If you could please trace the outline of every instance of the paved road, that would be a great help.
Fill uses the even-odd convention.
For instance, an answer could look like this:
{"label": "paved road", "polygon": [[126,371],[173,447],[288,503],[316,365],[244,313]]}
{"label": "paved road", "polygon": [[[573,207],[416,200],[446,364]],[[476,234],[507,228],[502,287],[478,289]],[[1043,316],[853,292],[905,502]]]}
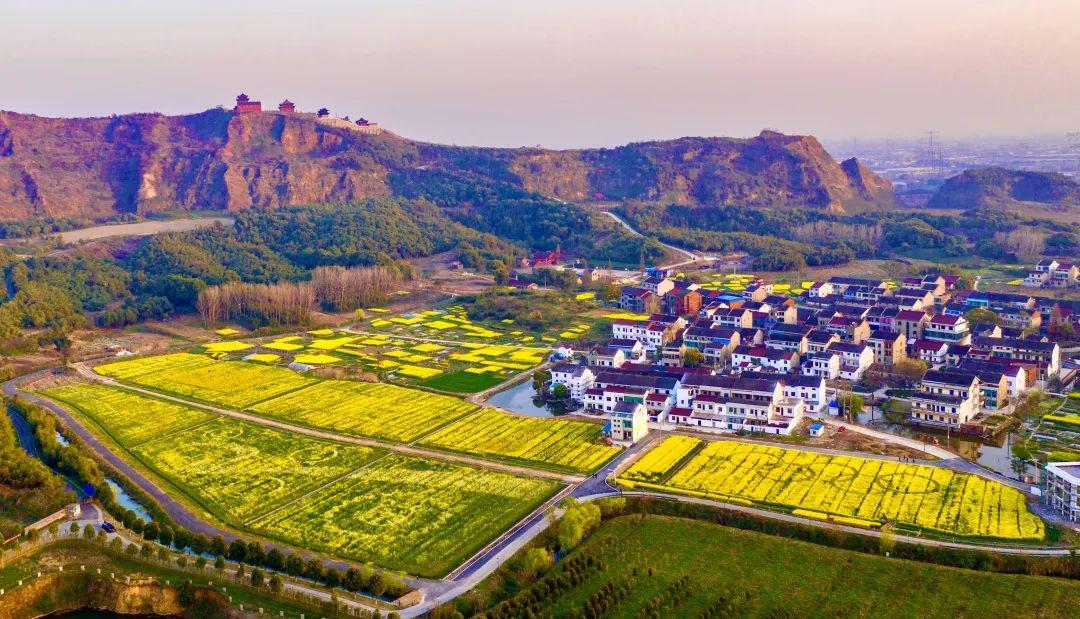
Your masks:
{"label": "paved road", "polygon": [[[660,268],[667,269],[677,268],[697,261],[702,259],[702,257],[688,250],[662,242],[657,239],[657,242],[666,248],[674,252],[681,254],[687,258],[683,261],[661,266]],[[623,219],[614,213],[609,211],[603,211],[603,213],[615,221],[634,236],[644,236]]]}
{"label": "paved road", "polygon": [[[9,409],[8,416],[12,423],[21,446],[23,450],[39,460],[44,461],[32,428],[26,420],[20,415]],[[77,498],[81,499],[87,496],[86,492],[81,485],[59,472],[54,470],[56,474],[63,478],[66,483],[75,494]]]}

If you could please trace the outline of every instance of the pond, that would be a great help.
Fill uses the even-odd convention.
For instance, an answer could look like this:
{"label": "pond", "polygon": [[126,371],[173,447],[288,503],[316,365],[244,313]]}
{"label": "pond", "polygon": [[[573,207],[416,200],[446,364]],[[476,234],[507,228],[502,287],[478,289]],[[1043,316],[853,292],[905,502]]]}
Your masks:
{"label": "pond", "polygon": [[106,478],[107,485],[112,489],[116,503],[120,506],[133,512],[141,520],[148,523],[151,519],[150,515],[143,506],[134,500],[121,486],[111,479]]}
{"label": "pond", "polygon": [[[879,408],[872,412],[868,411],[858,415],[859,424],[881,431],[900,436],[918,439],[931,443],[935,440],[964,457],[986,468],[1013,479],[1021,479],[1012,467],[1011,446],[1018,436],[1014,433],[1006,433],[989,440],[983,440],[978,438],[918,428],[889,422],[883,418]],[[1034,474],[1036,469],[1029,464],[1025,473]]]}
{"label": "pond", "polygon": [[485,403],[514,413],[536,417],[551,417],[558,416],[541,399],[537,397],[531,381],[526,380],[491,396]]}

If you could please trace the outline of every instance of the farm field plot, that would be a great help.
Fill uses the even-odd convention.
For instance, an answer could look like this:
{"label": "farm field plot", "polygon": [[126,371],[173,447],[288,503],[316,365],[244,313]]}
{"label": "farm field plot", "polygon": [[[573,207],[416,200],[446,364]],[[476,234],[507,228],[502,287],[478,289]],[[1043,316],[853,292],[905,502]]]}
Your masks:
{"label": "farm field plot", "polygon": [[[1080,582],[1055,578],[989,573],[886,558],[697,521],[649,515],[619,517],[604,523],[532,588],[541,602],[530,609],[536,617],[569,617],[609,583],[617,587],[628,582],[627,594],[604,615],[613,619],[628,619],[645,616],[690,618],[701,617],[850,617],[873,618],[955,617],[980,618],[995,617],[1052,619],[1074,617],[1080,600]],[[577,581],[556,595],[543,595],[543,586],[569,574],[568,566],[576,566]],[[504,616],[525,616],[521,606]],[[601,567],[590,569],[581,561],[588,558]],[[659,597],[666,602],[659,610],[654,604]],[[642,577],[652,569],[653,577]]]}
{"label": "farm field plot", "polygon": [[318,382],[284,368],[236,361],[218,361],[205,356],[186,353],[177,353],[112,363],[96,367],[95,371],[103,375],[151,389],[231,407],[244,408],[254,403]]}
{"label": "farm field plot", "polygon": [[495,409],[484,409],[479,412],[447,426],[421,441],[425,445],[447,450],[516,461],[528,464],[538,464],[557,469],[590,474],[620,452],[620,448],[597,444],[602,427],[592,423],[517,416],[501,412]]}
{"label": "farm field plot", "polygon": [[43,394],[78,410],[102,427],[122,446],[129,447],[203,423],[215,418],[212,414],[176,404],[102,385],[88,383],[56,387],[44,390]]}
{"label": "farm field plot", "polygon": [[476,393],[497,385],[504,381],[506,377],[499,374],[487,373],[473,373],[466,371],[462,371],[434,377],[419,384],[431,388],[454,393]]}
{"label": "farm field plot", "polygon": [[911,528],[929,529],[953,535],[1033,540],[1043,539],[1045,533],[1042,521],[1028,510],[1021,492],[977,476],[928,466],[823,454],[729,441],[716,441],[705,446],[662,485],[667,490],[701,493],[721,499],[728,497],[764,504],[817,512],[824,517],[833,516],[876,524],[892,522]]}
{"label": "farm field plot", "polygon": [[430,577],[442,576],[554,494],[560,486],[552,481],[526,478],[450,463],[390,454],[357,474],[323,489],[306,498],[251,523],[251,528],[266,535],[305,547]]}
{"label": "farm field plot", "polygon": [[176,435],[142,444],[131,451],[147,466],[182,489],[191,497],[224,520],[239,523],[357,469],[383,451],[352,445],[344,445],[296,435],[226,418],[220,418],[214,422],[196,427]]}
{"label": "farm field plot", "polygon": [[624,478],[633,480],[657,483],[664,479],[695,450],[704,442],[699,439],[683,436],[670,436],[649,451],[636,462],[623,474]]}
{"label": "farm field plot", "polygon": [[388,384],[327,380],[303,389],[261,402],[251,407],[251,411],[259,415],[321,429],[325,429],[353,435],[387,439],[392,441],[409,442],[475,410],[477,406],[456,398]]}

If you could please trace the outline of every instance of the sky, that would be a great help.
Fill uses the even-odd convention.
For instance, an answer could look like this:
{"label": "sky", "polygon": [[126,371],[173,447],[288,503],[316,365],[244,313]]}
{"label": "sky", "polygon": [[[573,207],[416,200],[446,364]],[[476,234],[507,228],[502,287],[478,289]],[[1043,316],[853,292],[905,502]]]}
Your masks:
{"label": "sky", "polygon": [[1015,136],[1080,132],[1080,0],[575,0],[304,1],[0,0],[0,109],[50,116],[94,116],[133,112],[190,113],[231,102],[240,91],[273,106],[287,97],[307,111],[326,106],[336,115],[364,116],[401,135],[430,142],[500,146],[588,147],[693,135],[751,136],[765,128],[813,134],[826,140],[919,136],[932,129],[941,137]]}

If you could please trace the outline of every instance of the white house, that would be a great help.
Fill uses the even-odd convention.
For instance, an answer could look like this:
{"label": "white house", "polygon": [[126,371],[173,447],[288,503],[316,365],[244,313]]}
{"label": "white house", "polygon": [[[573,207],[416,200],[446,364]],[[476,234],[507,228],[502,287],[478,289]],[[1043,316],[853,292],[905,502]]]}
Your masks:
{"label": "white house", "polygon": [[641,402],[629,401],[622,401],[615,406],[610,416],[610,436],[614,442],[634,444],[648,433],[648,418],[645,405]]}
{"label": "white house", "polygon": [[982,397],[981,383],[978,377],[972,374],[934,370],[929,370],[923,377],[918,391],[910,396],[912,406],[910,416],[914,425],[927,425],[957,429],[977,415],[981,408]]}
{"label": "white house", "polygon": [[861,380],[866,370],[873,364],[874,358],[873,350],[865,344],[857,344],[845,342],[839,342],[830,346],[828,350],[840,355],[840,378],[854,382]]}
{"label": "white house", "polygon": [[801,373],[805,376],[819,377],[826,380],[834,380],[840,377],[840,355],[834,352],[826,351],[809,353],[807,358],[802,365]]}
{"label": "white house", "polygon": [[1048,464],[1045,469],[1046,475],[1046,489],[1042,500],[1065,519],[1074,522],[1080,521],[1080,462],[1058,462]]}
{"label": "white house", "polygon": [[551,385],[561,384],[567,387],[571,399],[578,402],[582,402],[586,391],[594,385],[595,375],[588,366],[574,364],[557,364],[551,370]]}

